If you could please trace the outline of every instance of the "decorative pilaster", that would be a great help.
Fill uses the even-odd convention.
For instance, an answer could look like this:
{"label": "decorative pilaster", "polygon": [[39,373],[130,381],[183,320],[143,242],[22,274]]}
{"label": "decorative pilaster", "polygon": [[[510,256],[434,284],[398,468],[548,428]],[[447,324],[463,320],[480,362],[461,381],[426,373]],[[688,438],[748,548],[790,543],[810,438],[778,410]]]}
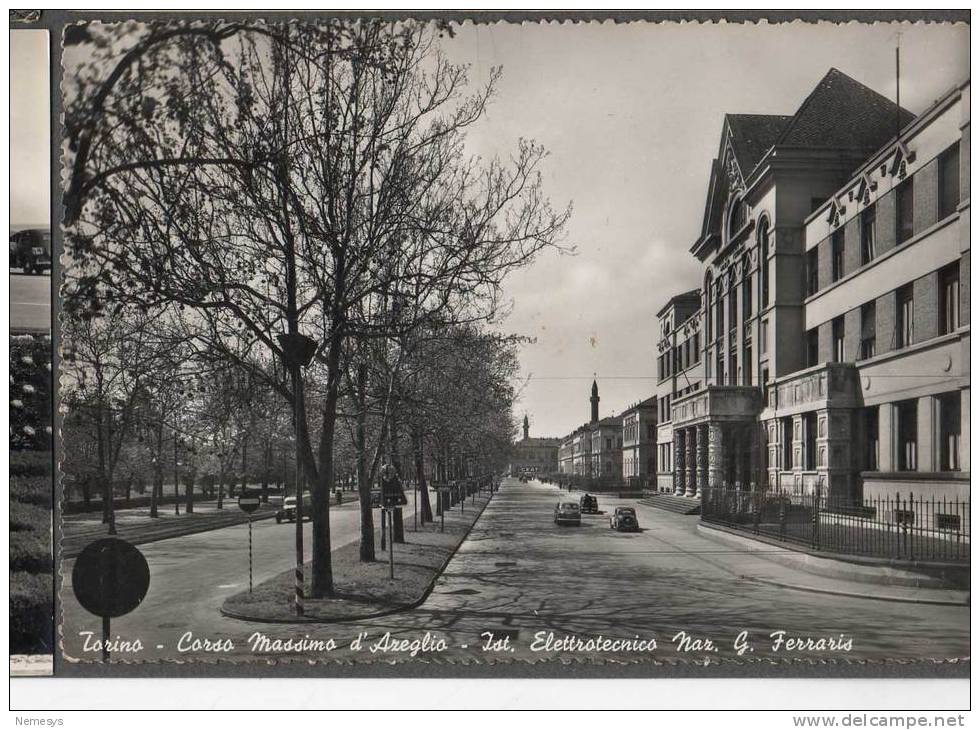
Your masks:
{"label": "decorative pilaster", "polygon": [[697,489],[697,472],[696,465],[697,461],[696,450],[696,430],[694,427],[685,429],[686,460],[687,468],[686,491],[685,496],[692,498],[695,496]]}
{"label": "decorative pilaster", "polygon": [[721,425],[717,423],[710,423],[706,426],[707,436],[707,470],[708,474],[707,483],[710,488],[721,488],[723,484],[723,434]]}
{"label": "decorative pilaster", "polygon": [[686,451],[684,441],[684,432],[681,428],[674,431],[673,447],[674,455],[674,494],[679,496],[684,495],[686,479]]}
{"label": "decorative pilaster", "polygon": [[701,425],[696,427],[696,464],[697,472],[695,497],[700,499],[703,491],[708,483],[708,426]]}

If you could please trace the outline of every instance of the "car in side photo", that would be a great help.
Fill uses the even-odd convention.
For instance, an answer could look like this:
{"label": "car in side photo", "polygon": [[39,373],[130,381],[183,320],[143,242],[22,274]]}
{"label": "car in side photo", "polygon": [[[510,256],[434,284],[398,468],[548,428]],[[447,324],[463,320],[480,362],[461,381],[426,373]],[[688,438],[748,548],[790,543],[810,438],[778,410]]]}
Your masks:
{"label": "car in side photo", "polygon": [[560,502],[556,504],[554,512],[554,522],[558,525],[573,525],[577,526],[581,525],[581,512],[579,504],[574,502]]}

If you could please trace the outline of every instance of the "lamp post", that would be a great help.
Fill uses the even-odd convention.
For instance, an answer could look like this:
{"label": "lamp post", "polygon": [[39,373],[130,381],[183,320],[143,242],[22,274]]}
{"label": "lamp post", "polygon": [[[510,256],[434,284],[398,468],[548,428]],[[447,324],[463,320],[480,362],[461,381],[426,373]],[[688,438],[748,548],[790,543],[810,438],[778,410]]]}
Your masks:
{"label": "lamp post", "polygon": [[303,490],[302,467],[302,447],[300,439],[301,421],[303,417],[302,378],[301,368],[308,366],[312,361],[317,349],[317,342],[311,338],[296,332],[277,335],[285,366],[289,369],[293,386],[296,484],[296,533],[295,542],[296,556],[295,579],[295,610],[297,616],[304,616],[304,561],[303,538]]}

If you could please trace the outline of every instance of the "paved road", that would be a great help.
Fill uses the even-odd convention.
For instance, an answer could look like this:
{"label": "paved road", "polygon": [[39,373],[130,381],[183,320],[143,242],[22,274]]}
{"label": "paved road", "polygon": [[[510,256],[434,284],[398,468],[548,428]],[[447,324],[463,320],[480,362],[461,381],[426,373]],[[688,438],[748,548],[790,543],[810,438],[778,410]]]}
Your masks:
{"label": "paved road", "polygon": [[[793,571],[710,539],[696,530],[698,517],[685,517],[642,506],[637,507],[642,533],[620,534],[608,529],[608,511],[627,500],[600,497],[601,515],[584,517],[582,528],[553,526],[550,514],[560,492],[553,486],[505,481],[425,602],[416,610],[369,621],[319,626],[252,625],[214,617],[222,598],[242,585],[241,536],[232,529],[145,546],[148,557],[160,577],[147,604],[113,626],[116,630],[164,637],[161,629],[191,628],[195,631],[234,639],[236,655],[249,654],[246,638],[256,630],[274,638],[335,640],[337,650],[263,655],[277,658],[407,660],[412,649],[425,660],[617,660],[704,661],[738,656],[733,643],[742,631],[748,632],[743,657],[756,660],[858,660],[943,659],[969,656],[969,608],[891,602],[809,593],[760,584],[742,577],[768,570]],[[270,574],[289,566],[288,556],[272,558],[275,551],[287,551],[291,537],[267,523],[257,543],[269,559],[262,568]],[[850,640],[851,650],[772,650],[770,634],[781,631],[789,638]],[[395,638],[430,642],[370,653],[367,648],[388,632]],[[577,647],[574,642],[600,638],[649,642],[645,646]],[[337,524],[338,541],[356,538],[356,525],[340,514]],[[144,653],[139,658],[191,658],[174,654],[172,634],[164,651]],[[368,635],[359,652],[347,647],[361,631]],[[674,636],[686,631],[689,651],[680,651]],[[486,632],[492,632],[497,643],[485,651]],[[547,648],[545,642],[550,632],[560,648]],[[228,570],[215,579],[215,560]],[[809,576],[797,572],[795,582],[806,583]]]}
{"label": "paved road", "polygon": [[10,292],[10,327],[14,330],[26,330],[47,332],[51,330],[51,309],[50,305],[51,287],[50,275],[29,276],[21,274],[9,274]]}

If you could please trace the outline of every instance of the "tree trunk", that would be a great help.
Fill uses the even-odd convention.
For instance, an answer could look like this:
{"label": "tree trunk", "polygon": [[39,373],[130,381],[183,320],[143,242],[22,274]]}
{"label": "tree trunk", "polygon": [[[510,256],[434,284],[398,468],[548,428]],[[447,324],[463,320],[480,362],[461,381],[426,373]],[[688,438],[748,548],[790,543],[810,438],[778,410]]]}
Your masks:
{"label": "tree trunk", "polygon": [[86,474],[81,482],[83,503],[86,511],[90,510],[91,502],[91,498],[92,474]]}
{"label": "tree trunk", "polygon": [[[393,465],[394,465],[399,479],[403,478],[400,455],[398,425],[397,419],[393,411],[391,418],[389,432]],[[405,543],[403,516],[403,511],[401,507],[396,507],[391,514],[392,526],[392,541],[398,543]]]}
{"label": "tree trunk", "polygon": [[220,467],[218,477],[218,486],[217,509],[222,511],[223,507],[224,487],[224,469]]}
{"label": "tree trunk", "polygon": [[419,512],[419,518],[421,525],[433,521],[433,517],[432,510],[425,473],[423,449],[423,443],[421,437],[413,430],[412,434],[415,469],[419,497],[421,501],[421,508]]}
{"label": "tree trunk", "polygon": [[126,507],[129,507],[131,502],[131,497],[132,485],[134,480],[134,476],[131,471],[127,478],[124,491],[125,495],[125,503]]}
{"label": "tree trunk", "polygon": [[185,512],[191,515],[194,511],[194,489],[196,474],[193,469],[189,469],[186,474],[185,479]]}
{"label": "tree trunk", "polygon": [[260,494],[261,502],[264,504],[268,503],[269,474],[272,449],[271,444],[267,444],[264,450],[264,459],[261,480],[261,489]]}
{"label": "tree trunk", "polygon": [[242,448],[242,481],[240,494],[245,495],[247,491],[247,445],[248,439],[247,434],[243,437]]}
{"label": "tree trunk", "polygon": [[375,548],[373,526],[373,513],[371,505],[371,486],[368,481],[366,445],[366,388],[367,368],[365,364],[359,364],[357,372],[357,393],[358,409],[356,435],[357,469],[358,489],[360,504],[361,525],[360,558],[361,562],[371,562],[375,560]]}

